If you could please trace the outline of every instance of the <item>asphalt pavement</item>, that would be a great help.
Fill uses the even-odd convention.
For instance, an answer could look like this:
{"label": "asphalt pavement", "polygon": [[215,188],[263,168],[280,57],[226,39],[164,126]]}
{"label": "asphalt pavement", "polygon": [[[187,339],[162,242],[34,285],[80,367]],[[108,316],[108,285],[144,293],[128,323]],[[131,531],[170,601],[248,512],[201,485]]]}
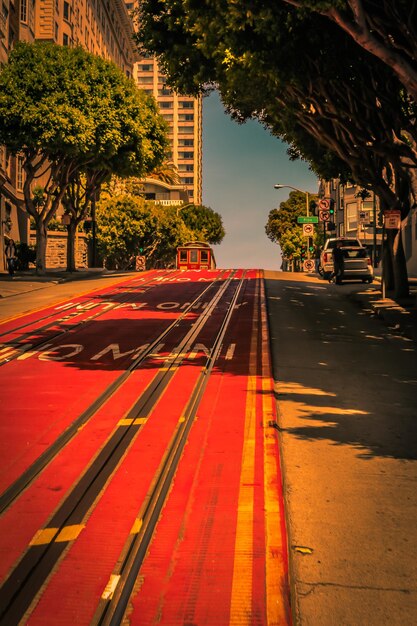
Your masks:
{"label": "asphalt pavement", "polygon": [[[415,515],[413,487],[415,483],[413,435],[413,375],[411,366],[402,368],[394,359],[413,359],[414,351],[408,347],[397,351],[398,334],[417,341],[417,280],[410,280],[411,297],[401,303],[382,296],[380,283],[376,280],[372,285],[329,285],[316,274],[303,283],[303,276],[276,272],[265,272],[270,320],[272,349],[280,369],[279,424],[294,592],[294,617],[299,626],[348,626],[414,623],[409,617],[415,610],[414,592],[404,574],[411,570]],[[94,269],[70,273],[54,271],[40,277],[30,273],[20,274],[13,279],[0,274],[0,319],[9,318],[127,280],[137,272],[115,272]],[[374,326],[355,342],[352,335],[361,328],[367,315],[379,317],[387,327],[380,337],[374,336]],[[321,330],[308,318],[316,294],[323,294],[323,304],[316,321],[339,319],[339,331],[325,322]],[[335,345],[358,370],[345,371],[344,365],[333,364]],[[296,342],[304,337],[313,343],[297,347]],[[325,367],[332,373],[323,383],[322,373]],[[325,353],[316,365],[318,347]],[[389,350],[379,357],[374,358],[378,350]],[[351,325],[345,327],[347,309]],[[389,372],[382,375],[379,370],[383,365]],[[365,386],[371,389],[367,400]]]}
{"label": "asphalt pavement", "polygon": [[[36,307],[58,294],[56,286],[65,283],[73,283],[64,290],[59,291],[72,297],[79,292],[86,292],[90,287],[94,289],[106,284],[121,281],[136,273],[131,271],[111,271],[100,268],[92,268],[75,272],[67,272],[59,270],[51,270],[42,276],[36,275],[34,271],[16,273],[12,280],[7,274],[0,274],[0,319],[12,314],[18,316],[20,308],[22,313],[30,309],[31,300],[36,300]],[[410,298],[397,302],[389,297],[382,298],[380,279],[377,277],[373,284],[364,286],[361,290],[349,293],[347,297],[355,301],[361,309],[379,317],[386,323],[390,330],[394,330],[417,342],[417,278],[410,278]],[[22,302],[21,307],[15,297],[32,294],[30,300],[19,298]],[[35,296],[42,290],[43,292],[40,304]]]}

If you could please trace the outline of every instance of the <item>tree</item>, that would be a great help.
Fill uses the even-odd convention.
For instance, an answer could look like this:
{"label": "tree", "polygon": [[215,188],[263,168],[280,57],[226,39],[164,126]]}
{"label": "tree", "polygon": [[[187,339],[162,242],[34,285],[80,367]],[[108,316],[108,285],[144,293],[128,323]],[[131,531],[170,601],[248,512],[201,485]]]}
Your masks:
{"label": "tree", "polygon": [[147,267],[170,267],[175,261],[176,247],[193,238],[193,233],[187,229],[180,217],[176,215],[176,210],[171,207],[160,207],[137,196],[125,195],[107,197],[97,204],[97,237],[99,254],[103,257],[106,267],[124,269],[128,267],[132,257],[140,253],[146,256]]}
{"label": "tree", "polygon": [[[71,218],[68,228],[67,269],[72,272],[75,268],[74,247],[76,229],[81,221],[85,219],[99,195],[103,183],[113,175],[131,180],[135,180],[160,167],[164,160],[169,143],[167,137],[167,125],[158,112],[155,100],[143,91],[138,89],[132,80],[128,79],[114,64],[106,63],[105,68],[108,73],[108,78],[105,71],[100,71],[100,85],[92,84],[91,89],[101,103],[97,108],[97,138],[96,145],[97,151],[95,157],[73,175],[62,202]],[[101,142],[101,137],[117,127],[119,133],[110,135],[113,141],[108,141],[104,151]],[[103,92],[100,99],[99,87]],[[105,107],[102,111],[101,104]]]}
{"label": "tree", "polygon": [[333,21],[348,34],[356,43],[388,65],[398,77],[412,98],[417,102],[417,73],[415,61],[417,53],[417,32],[414,26],[417,8],[415,2],[411,3],[407,0],[380,0],[376,2],[372,0],[283,0],[288,4],[300,8],[303,12],[307,9],[317,12]]}
{"label": "tree", "polygon": [[[307,246],[307,238],[303,236],[302,228],[297,221],[297,217],[305,214],[305,194],[297,191],[291,191],[288,200],[281,203],[279,209],[274,209],[270,211],[265,229],[267,235],[270,240],[279,244],[285,261],[294,261],[295,269],[300,269],[301,262],[305,255],[304,252]],[[316,248],[320,235],[316,230],[314,239]]]}
{"label": "tree", "polygon": [[194,239],[212,244],[220,244],[225,235],[225,231],[223,225],[221,216],[209,207],[198,205],[190,205],[181,210],[180,214],[182,219],[187,227],[194,232]]}
{"label": "tree", "polygon": [[[316,171],[329,168],[329,158],[322,164],[320,157],[332,155],[332,165],[339,163],[343,172],[350,171],[353,181],[376,191],[384,206],[400,208],[403,219],[410,210],[410,191],[417,199],[417,142],[414,106],[408,100],[397,78],[388,67],[358,46],[333,23],[329,23],[320,15],[298,12],[283,3],[266,3],[260,0],[244,0],[231,8],[218,0],[204,6],[179,0],[146,0],[141,4],[139,45],[157,54],[171,85],[183,92],[196,93],[217,85],[229,112],[240,122],[252,117],[260,119],[275,134],[286,140],[295,151],[309,161],[313,154],[313,166]],[[399,233],[392,233],[390,247],[396,271],[395,289],[397,295],[405,295],[408,289],[405,261]]]}
{"label": "tree", "polygon": [[[149,114],[142,112],[149,104],[144,95],[137,96],[138,91],[116,66],[79,48],[71,48],[43,42],[31,44],[19,42],[11,52],[7,64],[0,72],[0,141],[12,154],[22,154],[25,174],[23,207],[35,221],[37,240],[37,270],[44,273],[48,223],[55,214],[70,183],[79,184],[79,171],[84,171],[87,180],[99,180],[98,171],[107,175],[116,162],[121,170],[131,170],[132,160],[143,165],[142,172],[155,167],[162,159],[166,143],[162,132],[163,122],[149,122]],[[131,107],[124,115],[124,107],[130,103]]]}

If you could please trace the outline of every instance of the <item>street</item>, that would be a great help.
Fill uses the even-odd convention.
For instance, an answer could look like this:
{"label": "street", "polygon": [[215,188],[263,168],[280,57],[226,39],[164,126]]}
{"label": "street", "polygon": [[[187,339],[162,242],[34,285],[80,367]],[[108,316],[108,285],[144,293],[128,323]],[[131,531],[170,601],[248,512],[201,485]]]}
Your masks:
{"label": "street", "polygon": [[416,613],[417,428],[414,420],[417,371],[415,343],[387,325],[354,300],[371,288],[358,283],[336,286],[311,275],[271,272],[219,270],[195,272],[155,271],[49,286],[4,298],[0,301],[2,349],[1,353],[2,450],[0,539],[2,586],[0,590],[1,623],[60,624],[120,623],[145,624],[296,624],[312,626],[412,624]]}

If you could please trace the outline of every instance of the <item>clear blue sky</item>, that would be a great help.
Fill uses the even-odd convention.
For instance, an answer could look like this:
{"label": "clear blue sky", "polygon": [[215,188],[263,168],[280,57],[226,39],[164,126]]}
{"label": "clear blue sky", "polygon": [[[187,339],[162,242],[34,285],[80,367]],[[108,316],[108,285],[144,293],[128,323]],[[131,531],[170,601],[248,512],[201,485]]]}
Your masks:
{"label": "clear blue sky", "polygon": [[277,183],[287,184],[316,194],[318,186],[317,178],[303,161],[289,161],[286,144],[271,135],[256,120],[240,125],[234,121],[225,113],[217,92],[203,99],[203,204],[210,207],[221,215],[226,232],[223,242],[214,248],[218,267],[223,268],[237,267],[246,268],[280,269],[281,259],[279,247],[266,237],[265,228],[269,212],[288,197],[290,189],[275,190],[273,186]]}

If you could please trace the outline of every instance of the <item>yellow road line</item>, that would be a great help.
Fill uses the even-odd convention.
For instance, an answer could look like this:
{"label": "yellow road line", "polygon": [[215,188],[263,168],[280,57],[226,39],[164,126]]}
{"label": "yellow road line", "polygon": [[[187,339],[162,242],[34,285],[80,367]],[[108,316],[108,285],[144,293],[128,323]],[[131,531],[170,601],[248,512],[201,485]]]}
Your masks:
{"label": "yellow road line", "polygon": [[277,625],[283,625],[288,623],[285,604],[286,600],[282,595],[282,584],[286,569],[283,559],[285,552],[282,541],[281,528],[281,520],[284,513],[281,509],[281,504],[279,498],[279,487],[276,482],[279,478],[279,468],[277,464],[277,448],[276,433],[269,425],[276,420],[273,402],[273,385],[271,377],[271,367],[265,299],[263,288],[261,295],[262,360],[262,389],[264,469],[264,487],[266,547],[266,600],[267,622],[268,626]]}
{"label": "yellow road line", "polygon": [[258,294],[259,284],[258,282],[255,297],[255,311],[252,329],[248,383],[246,402],[244,436],[238,505],[238,510],[231,601],[229,624],[233,626],[243,626],[252,624],[253,539],[255,455],[256,425],[256,394],[257,380],[256,375],[258,319]]}

